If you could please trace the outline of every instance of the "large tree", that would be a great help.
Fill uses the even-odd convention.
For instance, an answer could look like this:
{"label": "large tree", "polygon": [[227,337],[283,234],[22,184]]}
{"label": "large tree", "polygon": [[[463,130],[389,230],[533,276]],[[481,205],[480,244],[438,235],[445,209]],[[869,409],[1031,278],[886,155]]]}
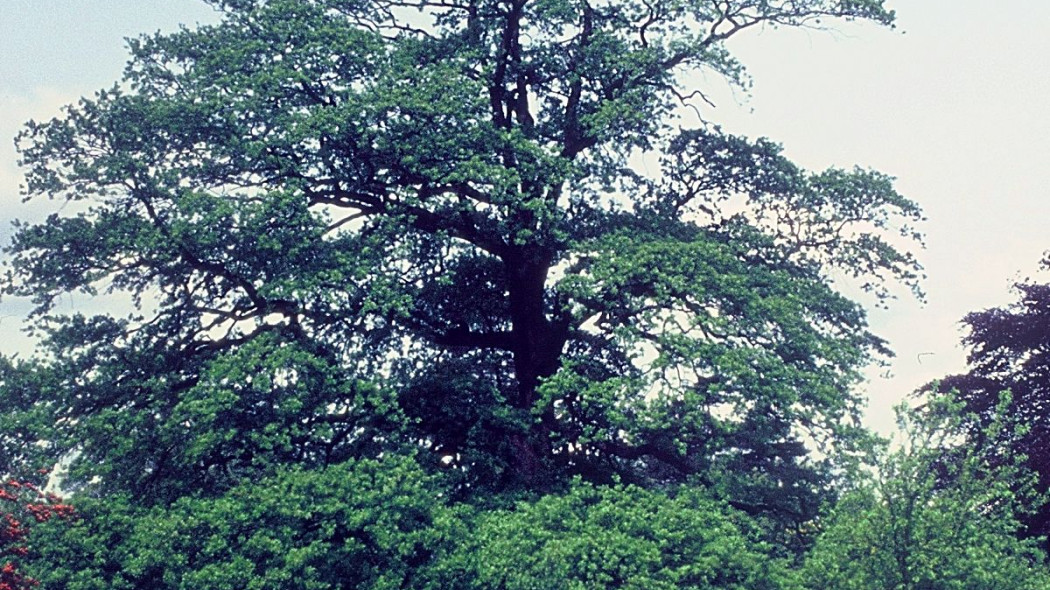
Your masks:
{"label": "large tree", "polygon": [[[698,72],[714,72],[739,85],[747,80],[725,41],[748,28],[813,25],[834,18],[893,22],[881,0],[668,1],[510,0],[215,0],[221,23],[131,41],[132,58],[120,83],[74,105],[53,121],[30,124],[20,139],[28,198],[46,196],[68,203],[44,222],[20,226],[10,248],[7,294],[35,299],[34,325],[44,332],[49,397],[28,404],[54,413],[56,429],[39,435],[71,462],[66,486],[99,496],[128,495],[144,506],[222,494],[256,477],[411,453],[447,485],[445,498],[484,498],[506,491],[551,491],[576,474],[594,483],[703,484],[746,510],[800,521],[814,514],[829,471],[823,460],[807,457],[807,445],[850,442],[861,401],[854,390],[859,369],[886,348],[867,328],[863,307],[838,292],[830,277],[855,281],[882,299],[897,282],[914,286],[918,265],[904,249],[920,212],[881,173],[864,169],[807,172],[789,162],[775,143],[730,135],[696,117],[706,106]],[[61,315],[53,303],[68,292],[113,295],[131,314]]]}

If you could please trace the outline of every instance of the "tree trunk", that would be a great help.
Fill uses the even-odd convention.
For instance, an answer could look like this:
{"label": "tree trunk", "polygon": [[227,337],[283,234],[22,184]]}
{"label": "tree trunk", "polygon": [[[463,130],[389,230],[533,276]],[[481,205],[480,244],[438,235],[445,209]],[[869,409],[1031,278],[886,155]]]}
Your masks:
{"label": "tree trunk", "polygon": [[[514,407],[526,413],[532,411],[537,398],[537,390],[542,380],[550,376],[558,369],[565,340],[564,334],[547,317],[545,302],[545,287],[551,263],[550,256],[534,252],[522,252],[506,261],[512,326],[514,364],[517,388],[511,401]],[[527,487],[540,487],[549,476],[551,447],[549,434],[549,421],[543,420],[523,432],[511,434],[510,440],[513,456],[514,478]]]}

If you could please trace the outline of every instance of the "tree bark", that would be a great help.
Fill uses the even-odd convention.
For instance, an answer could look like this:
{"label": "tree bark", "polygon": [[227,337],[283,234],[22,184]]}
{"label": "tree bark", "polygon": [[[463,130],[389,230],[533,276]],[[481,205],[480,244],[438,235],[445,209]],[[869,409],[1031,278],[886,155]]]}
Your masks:
{"label": "tree bark", "polygon": [[[527,413],[532,411],[537,399],[537,390],[542,380],[557,371],[566,339],[564,331],[547,317],[544,291],[551,264],[551,256],[534,252],[520,252],[506,260],[512,327],[512,350],[517,387],[512,403],[515,408]],[[550,420],[541,420],[526,431],[512,434],[509,442],[513,449],[512,466],[515,471],[514,478],[528,487],[538,487],[549,476],[551,448],[549,432]]]}

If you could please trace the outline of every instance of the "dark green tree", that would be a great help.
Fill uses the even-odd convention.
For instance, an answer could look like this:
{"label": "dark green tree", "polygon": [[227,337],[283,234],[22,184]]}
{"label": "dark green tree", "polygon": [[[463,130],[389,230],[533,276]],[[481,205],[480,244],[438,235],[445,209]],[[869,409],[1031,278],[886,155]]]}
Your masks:
{"label": "dark green tree", "polygon": [[[44,123],[31,123],[19,139],[29,199],[47,196],[70,204],[41,223],[20,225],[9,249],[7,294],[35,300],[34,326],[46,334],[41,360],[54,372],[44,404],[59,426],[43,435],[50,452],[71,458],[67,486],[100,498],[129,496],[142,506],[165,506],[186,497],[219,497],[239,485],[294,469],[313,470],[371,458],[412,455],[440,479],[443,499],[487,500],[504,493],[560,490],[571,477],[646,486],[701,484],[750,513],[798,524],[814,515],[828,482],[829,462],[808,457],[806,445],[857,443],[858,370],[886,348],[867,328],[864,309],[835,290],[830,277],[853,277],[881,300],[897,282],[914,287],[919,266],[899,244],[916,238],[909,224],[921,216],[882,173],[861,169],[805,172],[787,160],[774,142],[735,137],[694,117],[697,72],[715,72],[737,85],[747,79],[724,42],[748,28],[812,25],[833,18],[893,22],[881,0],[690,1],[484,0],[399,2],[384,0],[215,0],[221,23],[131,41],[132,58],[121,82]],[[71,293],[112,294],[134,311],[86,316],[56,313],[55,298]]]}
{"label": "dark green tree", "polygon": [[[1039,475],[1039,487],[1044,492],[1050,490],[1050,361],[1050,285],[1027,281],[1015,285],[1017,300],[1010,305],[967,314],[962,322],[968,331],[962,342],[969,349],[967,373],[949,376],[928,386],[924,390],[954,391],[967,410],[969,419],[962,424],[967,436],[979,444],[989,438],[989,426],[996,418],[997,399],[1004,390],[1012,393],[1008,416],[1016,424],[1024,428],[1020,436],[1011,431],[997,431],[997,443],[1003,451],[1001,461],[1009,462],[1019,455],[1025,457],[1027,466]],[[1036,512],[1024,517],[1025,535],[1045,539],[1050,532],[1050,503]],[[1043,268],[1050,268],[1050,258],[1042,262]]]}

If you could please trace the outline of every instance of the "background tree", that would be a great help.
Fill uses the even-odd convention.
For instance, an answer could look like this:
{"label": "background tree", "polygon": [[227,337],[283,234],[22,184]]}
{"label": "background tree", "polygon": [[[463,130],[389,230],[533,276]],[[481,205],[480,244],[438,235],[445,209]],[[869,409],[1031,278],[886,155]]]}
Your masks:
{"label": "background tree", "polygon": [[[1013,464],[1003,464],[994,445],[974,445],[961,434],[964,417],[961,404],[948,397],[932,398],[921,412],[898,407],[898,418],[904,438],[899,448],[881,457],[873,477],[864,479],[839,501],[827,519],[801,574],[809,587],[842,589],[896,588],[930,590],[1020,588],[1050,588],[1044,556],[1033,543],[1017,540],[1018,516],[1031,508],[1031,474],[1021,466],[1022,457]],[[989,413],[992,418],[988,433],[997,436],[1008,428],[1003,416],[1010,399],[1004,396]]]}
{"label": "background tree", "polygon": [[[1012,400],[1008,412],[1009,419],[1024,427],[1024,433],[1018,437],[1012,432],[997,431],[1004,436],[995,442],[1004,450],[1002,461],[1007,463],[1015,456],[1024,456],[1030,469],[1039,475],[1039,487],[1044,492],[1050,490],[1050,285],[1025,282],[1014,285],[1019,299],[1011,305],[968,314],[963,321],[969,332],[962,341],[969,348],[967,373],[949,376],[925,389],[954,390],[966,409],[970,420],[964,423],[968,435],[978,443],[988,437],[988,427],[996,417],[995,408],[1001,392],[1010,390]],[[1044,539],[1050,532],[1050,504],[1023,519],[1026,526],[1025,535]],[[1049,259],[1042,262],[1044,267],[1050,266]]]}
{"label": "background tree", "polygon": [[[852,276],[881,299],[895,281],[914,286],[918,265],[898,244],[916,238],[908,224],[921,216],[882,173],[860,169],[808,173],[788,161],[773,142],[735,137],[691,117],[697,71],[713,71],[740,85],[746,78],[724,44],[732,35],[766,26],[809,26],[829,17],[893,22],[880,0],[705,1],[592,3],[584,0],[423,2],[320,0],[216,0],[222,23],[134,40],[125,79],[46,123],[31,123],[19,139],[30,199],[45,196],[73,203],[41,223],[20,225],[10,248],[7,293],[35,299],[34,325],[46,335],[41,359],[57,375],[44,403],[60,428],[40,436],[72,459],[68,485],[104,500],[131,497],[142,508],[172,506],[182,498],[214,498],[293,468],[311,471],[379,457],[414,456],[447,486],[441,498],[504,504],[516,494],[563,490],[572,477],[642,486],[701,485],[748,512],[772,517],[778,532],[812,517],[829,488],[830,463],[808,457],[806,445],[858,446],[858,369],[887,349],[867,328],[864,310],[834,290],[830,276]],[[69,292],[125,295],[136,308],[129,316],[56,314],[55,298]]]}

